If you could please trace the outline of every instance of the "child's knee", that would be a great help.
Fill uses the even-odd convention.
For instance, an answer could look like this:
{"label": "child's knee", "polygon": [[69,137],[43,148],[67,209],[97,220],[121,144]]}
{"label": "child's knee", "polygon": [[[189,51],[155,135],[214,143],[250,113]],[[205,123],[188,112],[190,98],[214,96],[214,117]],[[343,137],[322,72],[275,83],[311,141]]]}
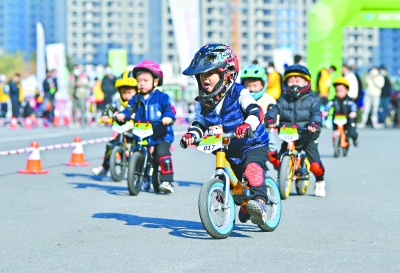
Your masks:
{"label": "child's knee", "polygon": [[324,166],[323,167],[322,163],[316,162],[312,162],[310,167],[310,171],[316,176],[323,176],[325,171]]}
{"label": "child's knee", "polygon": [[172,158],[170,155],[165,155],[167,156],[162,156],[158,158],[158,161],[161,168],[160,172],[163,174],[171,174],[173,173],[173,169]]}
{"label": "child's knee", "polygon": [[257,187],[261,186],[264,182],[265,178],[264,174],[264,170],[258,163],[252,162],[246,166],[244,173],[244,175],[248,181],[250,185],[250,186]]}

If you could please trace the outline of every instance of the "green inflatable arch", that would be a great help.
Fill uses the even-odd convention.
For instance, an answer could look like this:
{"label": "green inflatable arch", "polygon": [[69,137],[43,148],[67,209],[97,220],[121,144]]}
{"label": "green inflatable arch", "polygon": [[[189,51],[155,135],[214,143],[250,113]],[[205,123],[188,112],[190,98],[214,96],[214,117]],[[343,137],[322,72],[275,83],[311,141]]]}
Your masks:
{"label": "green inflatable arch", "polygon": [[382,28],[400,28],[400,0],[321,0],[310,9],[309,16],[308,39],[307,60],[307,64],[313,79],[316,79],[318,71],[323,67],[328,68],[331,64],[339,68],[334,77],[339,76],[342,64],[342,52],[343,30],[346,27],[362,27],[371,28],[375,27]]}

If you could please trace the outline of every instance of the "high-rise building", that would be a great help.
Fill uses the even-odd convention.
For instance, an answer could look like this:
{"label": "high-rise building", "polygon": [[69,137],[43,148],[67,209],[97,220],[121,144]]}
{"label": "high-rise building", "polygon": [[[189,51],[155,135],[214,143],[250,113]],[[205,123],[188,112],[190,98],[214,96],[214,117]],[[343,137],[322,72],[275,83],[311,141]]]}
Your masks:
{"label": "high-rise building", "polygon": [[17,1],[9,0],[0,0],[0,50],[9,53],[14,53],[18,51],[23,52],[28,59],[36,49],[36,22],[40,21],[44,25],[46,43],[65,42],[65,0],[51,1],[27,0],[21,0]]}
{"label": "high-rise building", "polygon": [[397,76],[400,69],[400,52],[399,48],[400,40],[400,29],[379,29],[379,65],[384,64],[386,67],[388,72],[393,76]]}
{"label": "high-rise building", "polygon": [[343,51],[343,62],[349,65],[356,65],[360,69],[364,71],[373,65],[377,65],[379,61],[379,29],[375,28],[344,28]]}

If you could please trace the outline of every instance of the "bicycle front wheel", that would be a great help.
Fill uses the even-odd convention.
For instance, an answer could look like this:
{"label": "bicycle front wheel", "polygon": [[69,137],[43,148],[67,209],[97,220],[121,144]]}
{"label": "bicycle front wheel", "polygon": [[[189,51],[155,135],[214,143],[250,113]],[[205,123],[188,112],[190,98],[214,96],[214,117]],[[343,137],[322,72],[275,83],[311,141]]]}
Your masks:
{"label": "bicycle front wheel", "polygon": [[209,235],[216,239],[225,239],[230,235],[234,227],[235,215],[235,206],[232,194],[228,192],[228,200],[225,200],[226,193],[225,189],[225,185],[223,181],[214,177],[203,185],[200,191],[198,203],[199,214],[202,224]]}
{"label": "bicycle front wheel", "polygon": [[124,178],[126,171],[126,159],[125,148],[120,145],[116,145],[112,150],[110,157],[110,172],[111,176],[115,182],[119,182]]}
{"label": "bicycle front wheel", "polygon": [[293,164],[292,157],[288,155],[284,155],[282,159],[280,166],[279,173],[279,189],[280,195],[282,200],[284,200],[289,196],[293,179]]}
{"label": "bicycle front wheel", "polygon": [[131,195],[135,196],[139,194],[142,186],[143,181],[142,177],[143,163],[144,158],[141,152],[134,152],[131,156],[128,167],[128,173],[127,178],[128,190]]}

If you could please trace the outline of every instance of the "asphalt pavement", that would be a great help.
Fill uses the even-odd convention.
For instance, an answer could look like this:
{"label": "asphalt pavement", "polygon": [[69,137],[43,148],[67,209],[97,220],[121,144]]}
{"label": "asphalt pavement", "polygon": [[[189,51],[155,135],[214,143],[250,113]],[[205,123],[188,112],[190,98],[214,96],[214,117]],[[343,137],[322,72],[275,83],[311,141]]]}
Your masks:
{"label": "asphalt pavement", "polygon": [[[109,177],[96,177],[91,174],[91,168],[101,165],[105,143],[84,146],[85,158],[90,163],[90,167],[68,167],[64,164],[70,160],[72,148],[41,152],[42,168],[50,170],[48,175],[23,175],[16,172],[25,168],[28,154],[0,156],[0,272],[244,272],[400,272],[400,209],[398,193],[399,179],[400,130],[360,130],[360,147],[351,147],[347,157],[333,158],[332,131],[324,128],[319,139],[319,148],[326,171],[327,197],[319,198],[313,196],[314,176],[306,196],[296,196],[294,188],[288,199],[283,201],[281,222],[275,231],[270,233],[261,232],[256,225],[237,223],[230,237],[223,240],[215,240],[206,233],[199,218],[197,200],[201,185],[209,179],[214,170],[214,156],[204,154],[193,148],[181,149],[177,140],[174,144],[173,157],[175,172],[175,192],[170,195],[142,191],[137,197],[129,196],[126,181],[116,183]],[[65,128],[19,129],[15,131],[0,127],[0,151],[29,147],[30,141],[38,141],[40,146],[72,142],[76,135],[85,140],[111,136],[111,129],[104,127],[89,127],[76,130]],[[175,125],[177,131],[183,131],[187,126]],[[270,171],[270,175],[275,178],[276,172]]]}

